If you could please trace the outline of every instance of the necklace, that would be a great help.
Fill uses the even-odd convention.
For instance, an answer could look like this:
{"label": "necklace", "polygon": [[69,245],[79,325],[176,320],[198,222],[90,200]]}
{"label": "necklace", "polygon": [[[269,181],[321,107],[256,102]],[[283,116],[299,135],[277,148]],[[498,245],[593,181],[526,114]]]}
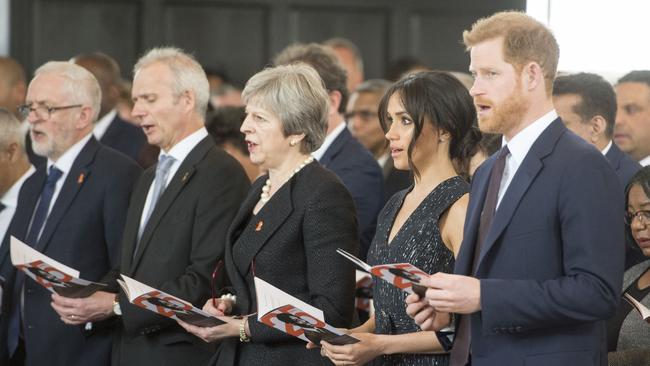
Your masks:
{"label": "necklace", "polygon": [[[261,202],[264,204],[269,201],[271,197],[270,193],[271,189],[271,182],[270,178],[266,180],[265,184],[262,189],[260,197]],[[303,168],[314,160],[313,156],[310,156],[302,162],[292,173],[287,180],[289,180],[297,173]]]}

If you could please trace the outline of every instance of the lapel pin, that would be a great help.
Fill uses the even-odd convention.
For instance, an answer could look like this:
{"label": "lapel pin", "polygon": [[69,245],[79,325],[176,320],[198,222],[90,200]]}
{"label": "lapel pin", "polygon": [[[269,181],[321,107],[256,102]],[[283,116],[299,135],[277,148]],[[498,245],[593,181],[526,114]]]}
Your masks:
{"label": "lapel pin", "polygon": [[185,183],[187,180],[189,176],[189,172],[186,172],[182,178],[182,182]]}
{"label": "lapel pin", "polygon": [[257,231],[258,232],[262,230],[263,226],[263,224],[264,224],[262,220],[261,220],[256,224],[255,231]]}
{"label": "lapel pin", "polygon": [[80,173],[80,174],[77,181],[78,184],[82,184],[84,181],[85,177],[84,173]]}

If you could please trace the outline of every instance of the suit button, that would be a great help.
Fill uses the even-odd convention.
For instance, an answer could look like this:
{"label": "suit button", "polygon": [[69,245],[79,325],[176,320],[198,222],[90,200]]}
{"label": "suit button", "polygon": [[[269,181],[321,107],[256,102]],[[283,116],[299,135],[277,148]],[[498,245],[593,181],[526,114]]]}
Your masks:
{"label": "suit button", "polygon": [[516,332],[521,332],[523,331],[523,327],[522,326],[518,326],[516,327],[515,328]]}
{"label": "suit button", "polygon": [[31,289],[26,289],[26,293],[29,294],[30,294],[34,291]]}
{"label": "suit button", "polygon": [[495,328],[494,326],[493,331],[495,334],[500,334],[500,328],[496,327]]}
{"label": "suit button", "polygon": [[27,329],[31,330],[35,328],[34,327],[33,325],[27,325]]}
{"label": "suit button", "polygon": [[509,327],[508,329],[508,333],[512,334],[515,333],[515,327]]}

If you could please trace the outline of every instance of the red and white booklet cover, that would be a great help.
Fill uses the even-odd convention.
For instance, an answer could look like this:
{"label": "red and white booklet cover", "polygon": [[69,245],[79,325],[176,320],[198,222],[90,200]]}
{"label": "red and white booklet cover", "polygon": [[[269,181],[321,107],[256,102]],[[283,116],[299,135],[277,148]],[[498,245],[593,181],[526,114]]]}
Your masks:
{"label": "red and white booklet cover", "polygon": [[421,284],[422,280],[430,275],[409,263],[386,264],[371,266],[355,256],[342,249],[337,249],[337,252],[363,270],[390,283],[394,286],[410,294],[415,293],[424,298],[426,287]]}
{"label": "red and white booklet cover", "polygon": [[117,280],[131,303],[139,307],[176,320],[180,320],[193,325],[201,327],[212,327],[226,323],[225,322],[195,307],[190,303],[177,297],[158,290],[129,277],[122,274],[122,280]]}
{"label": "red and white booklet cover", "polygon": [[106,284],[93,282],[81,279],[79,271],[69,267],[37,251],[13,236],[10,237],[10,256],[12,264],[21,271],[28,277],[32,279],[52,293],[56,293],[62,296],[72,298],[85,298],[97,291],[102,290],[107,286]]}
{"label": "red and white booklet cover", "polygon": [[347,334],[328,324],[324,320],[324,315],[322,311],[288,294],[258,277],[254,278],[258,307],[258,320],[269,327],[277,329],[287,334],[318,345],[322,340],[335,345],[356,344],[359,340]]}
{"label": "red and white booklet cover", "polygon": [[624,297],[639,313],[644,321],[650,323],[650,309],[637,300],[633,297],[627,293],[624,293]]}

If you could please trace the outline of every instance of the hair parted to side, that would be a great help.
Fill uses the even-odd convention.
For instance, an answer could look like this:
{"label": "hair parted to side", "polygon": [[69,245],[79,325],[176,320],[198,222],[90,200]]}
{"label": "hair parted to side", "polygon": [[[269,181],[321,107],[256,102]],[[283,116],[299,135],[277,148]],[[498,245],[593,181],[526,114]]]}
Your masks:
{"label": "hair parted to side", "polygon": [[571,94],[580,95],[581,101],[578,105],[574,106],[573,110],[584,122],[588,122],[594,117],[598,115],[602,116],[606,121],[605,137],[611,138],[613,133],[617,108],[616,96],[613,88],[610,83],[597,74],[587,73],[579,73],[577,74],[558,76],[554,82],[553,91],[553,95],[556,96]]}
{"label": "hair parted to side", "polygon": [[428,71],[410,75],[394,84],[386,91],[379,105],[379,115],[382,128],[387,132],[390,127],[387,111],[389,100],[394,95],[398,95],[404,108],[413,120],[414,128],[414,135],[407,149],[409,164],[415,176],[419,176],[419,171],[413,164],[411,158],[412,151],[421,133],[425,123],[430,123],[436,131],[447,131],[451,136],[449,148],[449,156],[457,170],[458,174],[468,180],[471,157],[478,152],[481,135],[476,122],[476,110],[469,92],[457,78],[445,72],[439,71]]}
{"label": "hair parted to side", "polygon": [[23,152],[24,151],[25,145],[25,137],[19,120],[11,113],[6,109],[0,107],[0,148],[5,148],[15,142]]}
{"label": "hair parted to side", "polygon": [[309,44],[294,44],[287,47],[276,56],[273,61],[274,65],[285,65],[298,62],[302,62],[307,64],[314,68],[322,80],[327,91],[338,91],[341,95],[341,101],[337,112],[344,114],[349,94],[347,87],[347,73],[330,47],[315,43]]}
{"label": "hair parted to side", "polygon": [[471,30],[464,30],[463,35],[464,44],[468,50],[474,46],[483,42],[503,37],[503,44],[504,60],[519,70],[528,62],[537,62],[543,71],[547,95],[550,96],[557,71],[559,56],[559,46],[551,31],[543,24],[531,17],[521,12],[513,11],[498,12],[490,17],[480,19],[472,25]]}
{"label": "hair parted to side", "polygon": [[95,76],[84,68],[69,61],[50,61],[39,67],[34,73],[35,78],[41,75],[50,74],[58,75],[64,79],[63,90],[54,92],[64,92],[71,98],[70,103],[76,103],[88,106],[92,109],[92,121],[96,122],[100,110],[102,94],[101,96],[101,89]]}
{"label": "hair parted to side", "polygon": [[310,153],[318,149],[326,136],[329,104],[328,94],[317,72],[310,66],[304,63],[296,63],[266,69],[256,74],[248,80],[242,94],[242,99],[245,104],[252,103],[269,110],[279,118],[282,124],[284,136],[305,134],[305,138],[301,142],[300,149],[302,153]]}
{"label": "hair parted to side", "polygon": [[191,91],[195,95],[196,103],[196,112],[201,116],[205,116],[207,109],[210,95],[209,84],[205,72],[202,67],[195,59],[192,55],[185,53],[182,49],[171,47],[163,47],[161,48],[154,48],[150,50],[138,60],[134,67],[133,74],[134,76],[142,69],[155,63],[161,63],[169,67],[174,79],[174,85],[171,86],[176,96],[180,96],[186,91]]}

